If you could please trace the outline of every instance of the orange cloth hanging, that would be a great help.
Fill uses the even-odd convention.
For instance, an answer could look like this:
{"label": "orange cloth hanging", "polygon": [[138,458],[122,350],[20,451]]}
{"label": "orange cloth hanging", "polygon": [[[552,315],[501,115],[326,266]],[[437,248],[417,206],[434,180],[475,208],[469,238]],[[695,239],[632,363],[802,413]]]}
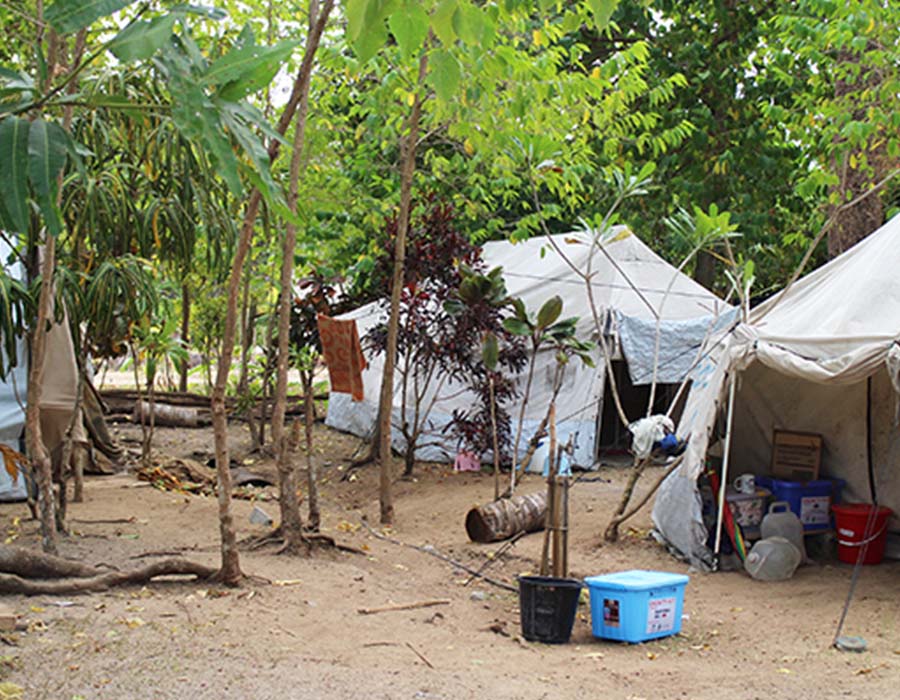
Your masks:
{"label": "orange cloth hanging", "polygon": [[363,355],[355,320],[340,320],[318,313],[317,322],[325,362],[328,367],[331,391],[339,393],[350,393],[354,401],[362,401],[364,397],[362,372],[368,365]]}

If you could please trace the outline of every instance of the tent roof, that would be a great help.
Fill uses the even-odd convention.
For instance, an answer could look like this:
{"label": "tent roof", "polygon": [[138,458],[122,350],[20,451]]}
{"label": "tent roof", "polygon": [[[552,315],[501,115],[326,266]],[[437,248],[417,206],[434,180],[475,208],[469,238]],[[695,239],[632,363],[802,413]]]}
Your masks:
{"label": "tent roof", "polygon": [[798,281],[784,293],[775,296],[754,309],[749,317],[754,337],[805,358],[822,361],[836,359],[874,345],[884,348],[900,335],[900,286],[897,275],[900,265],[900,214],[847,251]]}
{"label": "tent roof", "polygon": [[[718,297],[682,273],[655,253],[625,226],[616,227],[615,242],[604,244],[604,251],[594,250],[592,263],[594,299],[598,309],[616,310],[630,317],[654,319],[660,311],[663,318],[672,320],[703,317],[730,308]],[[509,294],[523,298],[529,308],[536,308],[554,292],[564,299],[564,316],[577,316],[590,324],[591,311],[583,280],[570,267],[543,235],[517,243],[506,241],[490,242],[484,245],[484,259],[488,267],[502,265]],[[567,258],[581,271],[586,271],[591,248],[585,233],[554,234],[553,240]],[[666,293],[671,283],[671,290],[666,298]]]}

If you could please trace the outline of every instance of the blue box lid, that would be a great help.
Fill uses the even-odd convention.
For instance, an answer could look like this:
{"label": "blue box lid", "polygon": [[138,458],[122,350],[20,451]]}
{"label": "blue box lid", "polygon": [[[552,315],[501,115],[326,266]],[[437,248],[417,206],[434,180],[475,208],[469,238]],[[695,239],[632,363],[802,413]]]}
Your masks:
{"label": "blue box lid", "polygon": [[666,572],[642,570],[627,571],[589,577],[585,578],[586,585],[590,587],[595,586],[609,589],[626,591],[647,590],[663,586],[683,585],[688,583],[689,577],[685,575]]}

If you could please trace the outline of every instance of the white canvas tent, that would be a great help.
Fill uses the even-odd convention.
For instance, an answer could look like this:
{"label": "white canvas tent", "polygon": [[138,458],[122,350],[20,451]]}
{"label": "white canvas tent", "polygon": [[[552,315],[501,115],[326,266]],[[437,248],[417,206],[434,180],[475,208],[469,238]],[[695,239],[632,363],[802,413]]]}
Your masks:
{"label": "white canvas tent", "polygon": [[[60,447],[74,410],[77,387],[77,368],[72,339],[67,323],[53,323],[48,334],[44,364],[44,385],[41,400],[41,423],[45,446],[52,452]],[[0,378],[0,441],[17,450],[22,450],[21,438],[24,428],[27,390],[28,354],[25,340],[21,339],[18,344],[18,358],[16,367],[4,378]],[[0,469],[0,501],[19,500],[25,498],[27,494],[24,476],[20,472],[14,481],[5,469]],[[19,280],[25,280],[24,266],[20,262],[6,263],[11,251],[6,242],[0,238],[0,261],[8,274]],[[86,440],[82,426],[77,424],[74,438],[82,442]]]}
{"label": "white canvas tent", "polygon": [[665,540],[696,565],[712,564],[696,481],[704,467],[710,442],[724,436],[730,386],[735,382],[728,473],[733,476],[745,473],[768,474],[775,428],[823,434],[822,476],[845,479],[844,501],[878,502],[900,513],[900,479],[896,478],[900,447],[897,406],[900,385],[900,217],[896,217],[860,243],[753,310],[748,320],[713,348],[702,366],[698,367],[677,433],[691,436],[683,464],[659,489],[653,512],[654,525]]}
{"label": "white canvas tent", "polygon": [[[711,324],[725,321],[733,309],[661,258],[623,226],[613,243],[605,244],[604,253],[595,249],[592,258],[594,299],[616,357],[626,359],[632,383],[646,385],[652,381],[657,314],[661,315],[662,351],[659,362],[658,382],[679,383],[689,369]],[[578,337],[585,339],[593,338],[595,326],[584,282],[542,236],[516,244],[505,241],[486,243],[482,255],[488,269],[501,265],[509,294],[521,298],[532,313],[556,293],[564,300],[562,318],[578,316]],[[576,360],[569,364],[557,403],[558,431],[562,443],[575,436],[574,464],[586,467],[595,464],[606,375],[598,350],[595,369],[586,367]],[[330,394],[327,425],[362,436],[371,436],[375,424],[382,372],[382,358],[367,355],[370,365],[363,374],[365,399],[357,404],[347,394]],[[417,450],[417,458],[438,461],[452,459],[457,447],[452,437],[441,431],[450,422],[454,409],[470,406],[474,397],[452,381],[442,383],[430,415],[428,444]],[[551,392],[555,360],[551,352],[540,352],[526,415],[521,448],[525,448],[546,410]],[[587,269],[590,247],[581,234],[559,234],[553,238],[568,259],[581,270]],[[383,304],[371,303],[341,317],[357,319],[360,336],[387,317]],[[393,422],[397,425],[401,409],[396,383]],[[403,449],[403,438],[395,428],[392,437],[395,448]],[[518,406],[508,407],[511,416],[518,416]],[[524,372],[519,379],[521,389],[525,383]]]}

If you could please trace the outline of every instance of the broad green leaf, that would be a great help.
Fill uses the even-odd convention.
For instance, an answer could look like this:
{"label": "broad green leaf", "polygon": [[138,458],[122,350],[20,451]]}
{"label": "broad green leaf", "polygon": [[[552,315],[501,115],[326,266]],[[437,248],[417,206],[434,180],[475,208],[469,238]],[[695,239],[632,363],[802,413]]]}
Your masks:
{"label": "broad green leaf", "polygon": [[456,94],[461,78],[461,71],[458,61],[448,50],[437,50],[430,57],[430,70],[427,79],[434,89],[438,99],[447,102],[451,101]]}
{"label": "broad green leaf", "polygon": [[176,19],[175,14],[169,14],[149,21],[139,21],[135,22],[120,32],[109,45],[110,51],[122,62],[147,60],[157,52],[171,37]]}
{"label": "broad green leaf", "polygon": [[594,16],[597,29],[601,30],[605,29],[609,22],[613,13],[619,4],[619,0],[588,0],[588,4]]}
{"label": "broad green leaf", "polygon": [[21,233],[27,232],[28,225],[27,182],[28,158],[28,135],[30,124],[27,120],[11,116],[0,121],[0,191],[12,229]]}
{"label": "broad green leaf", "polygon": [[432,27],[435,34],[443,44],[447,47],[451,46],[457,37],[453,25],[453,17],[458,8],[458,0],[441,0],[436,7],[432,16]]}
{"label": "broad green leaf", "polygon": [[271,47],[264,47],[253,45],[245,45],[233,50],[210,65],[204,77],[208,81],[213,85],[222,86],[218,93],[221,98],[228,101],[236,101],[251,93],[268,86],[299,42],[295,41],[285,41]]}
{"label": "broad green leaf", "polygon": [[280,188],[276,184],[271,173],[271,165],[267,150],[255,132],[253,126],[246,121],[244,112],[227,103],[220,105],[220,109],[222,121],[253,163],[254,171],[260,178],[261,190],[267,197],[269,201],[279,205],[284,203]]}
{"label": "broad green leaf", "polygon": [[502,324],[505,330],[506,330],[514,335],[521,336],[531,336],[531,327],[525,322],[517,318],[505,318]]}
{"label": "broad green leaf", "polygon": [[419,2],[406,2],[399,10],[390,15],[388,22],[389,27],[403,55],[408,57],[418,54],[421,50],[428,34],[429,24],[429,18]]}
{"label": "broad green leaf", "polygon": [[550,327],[559,317],[562,311],[563,303],[561,298],[557,295],[544,302],[537,315],[537,324],[540,329],[545,329]]}
{"label": "broad green leaf", "polygon": [[178,5],[171,7],[171,12],[186,13],[195,14],[216,21],[222,20],[228,18],[228,12],[220,8],[187,3]]}
{"label": "broad green leaf", "polygon": [[362,29],[365,24],[366,11],[369,4],[370,0],[347,0],[345,8],[345,12],[347,17],[347,37],[351,43],[355,43],[359,38],[362,32]]}
{"label": "broad green leaf", "polygon": [[349,0],[347,4],[348,24],[347,34],[351,44],[361,63],[365,63],[377,53],[387,40],[387,33],[384,20],[394,12],[399,5],[399,0]]}
{"label": "broad green leaf", "polygon": [[132,4],[135,0],[57,0],[46,10],[45,18],[59,33],[67,33],[76,31],[88,26],[98,19],[112,14]]}
{"label": "broad green leaf", "polygon": [[484,339],[482,349],[482,357],[485,367],[493,372],[496,368],[499,356],[499,349],[498,340],[495,334],[488,332]]}
{"label": "broad green leaf", "polygon": [[59,234],[62,228],[56,201],[56,194],[58,190],[57,178],[65,166],[67,154],[68,137],[61,127],[51,122],[49,123],[42,119],[37,119],[31,125],[28,137],[28,173],[37,201],[41,208],[48,229],[54,237]]}

